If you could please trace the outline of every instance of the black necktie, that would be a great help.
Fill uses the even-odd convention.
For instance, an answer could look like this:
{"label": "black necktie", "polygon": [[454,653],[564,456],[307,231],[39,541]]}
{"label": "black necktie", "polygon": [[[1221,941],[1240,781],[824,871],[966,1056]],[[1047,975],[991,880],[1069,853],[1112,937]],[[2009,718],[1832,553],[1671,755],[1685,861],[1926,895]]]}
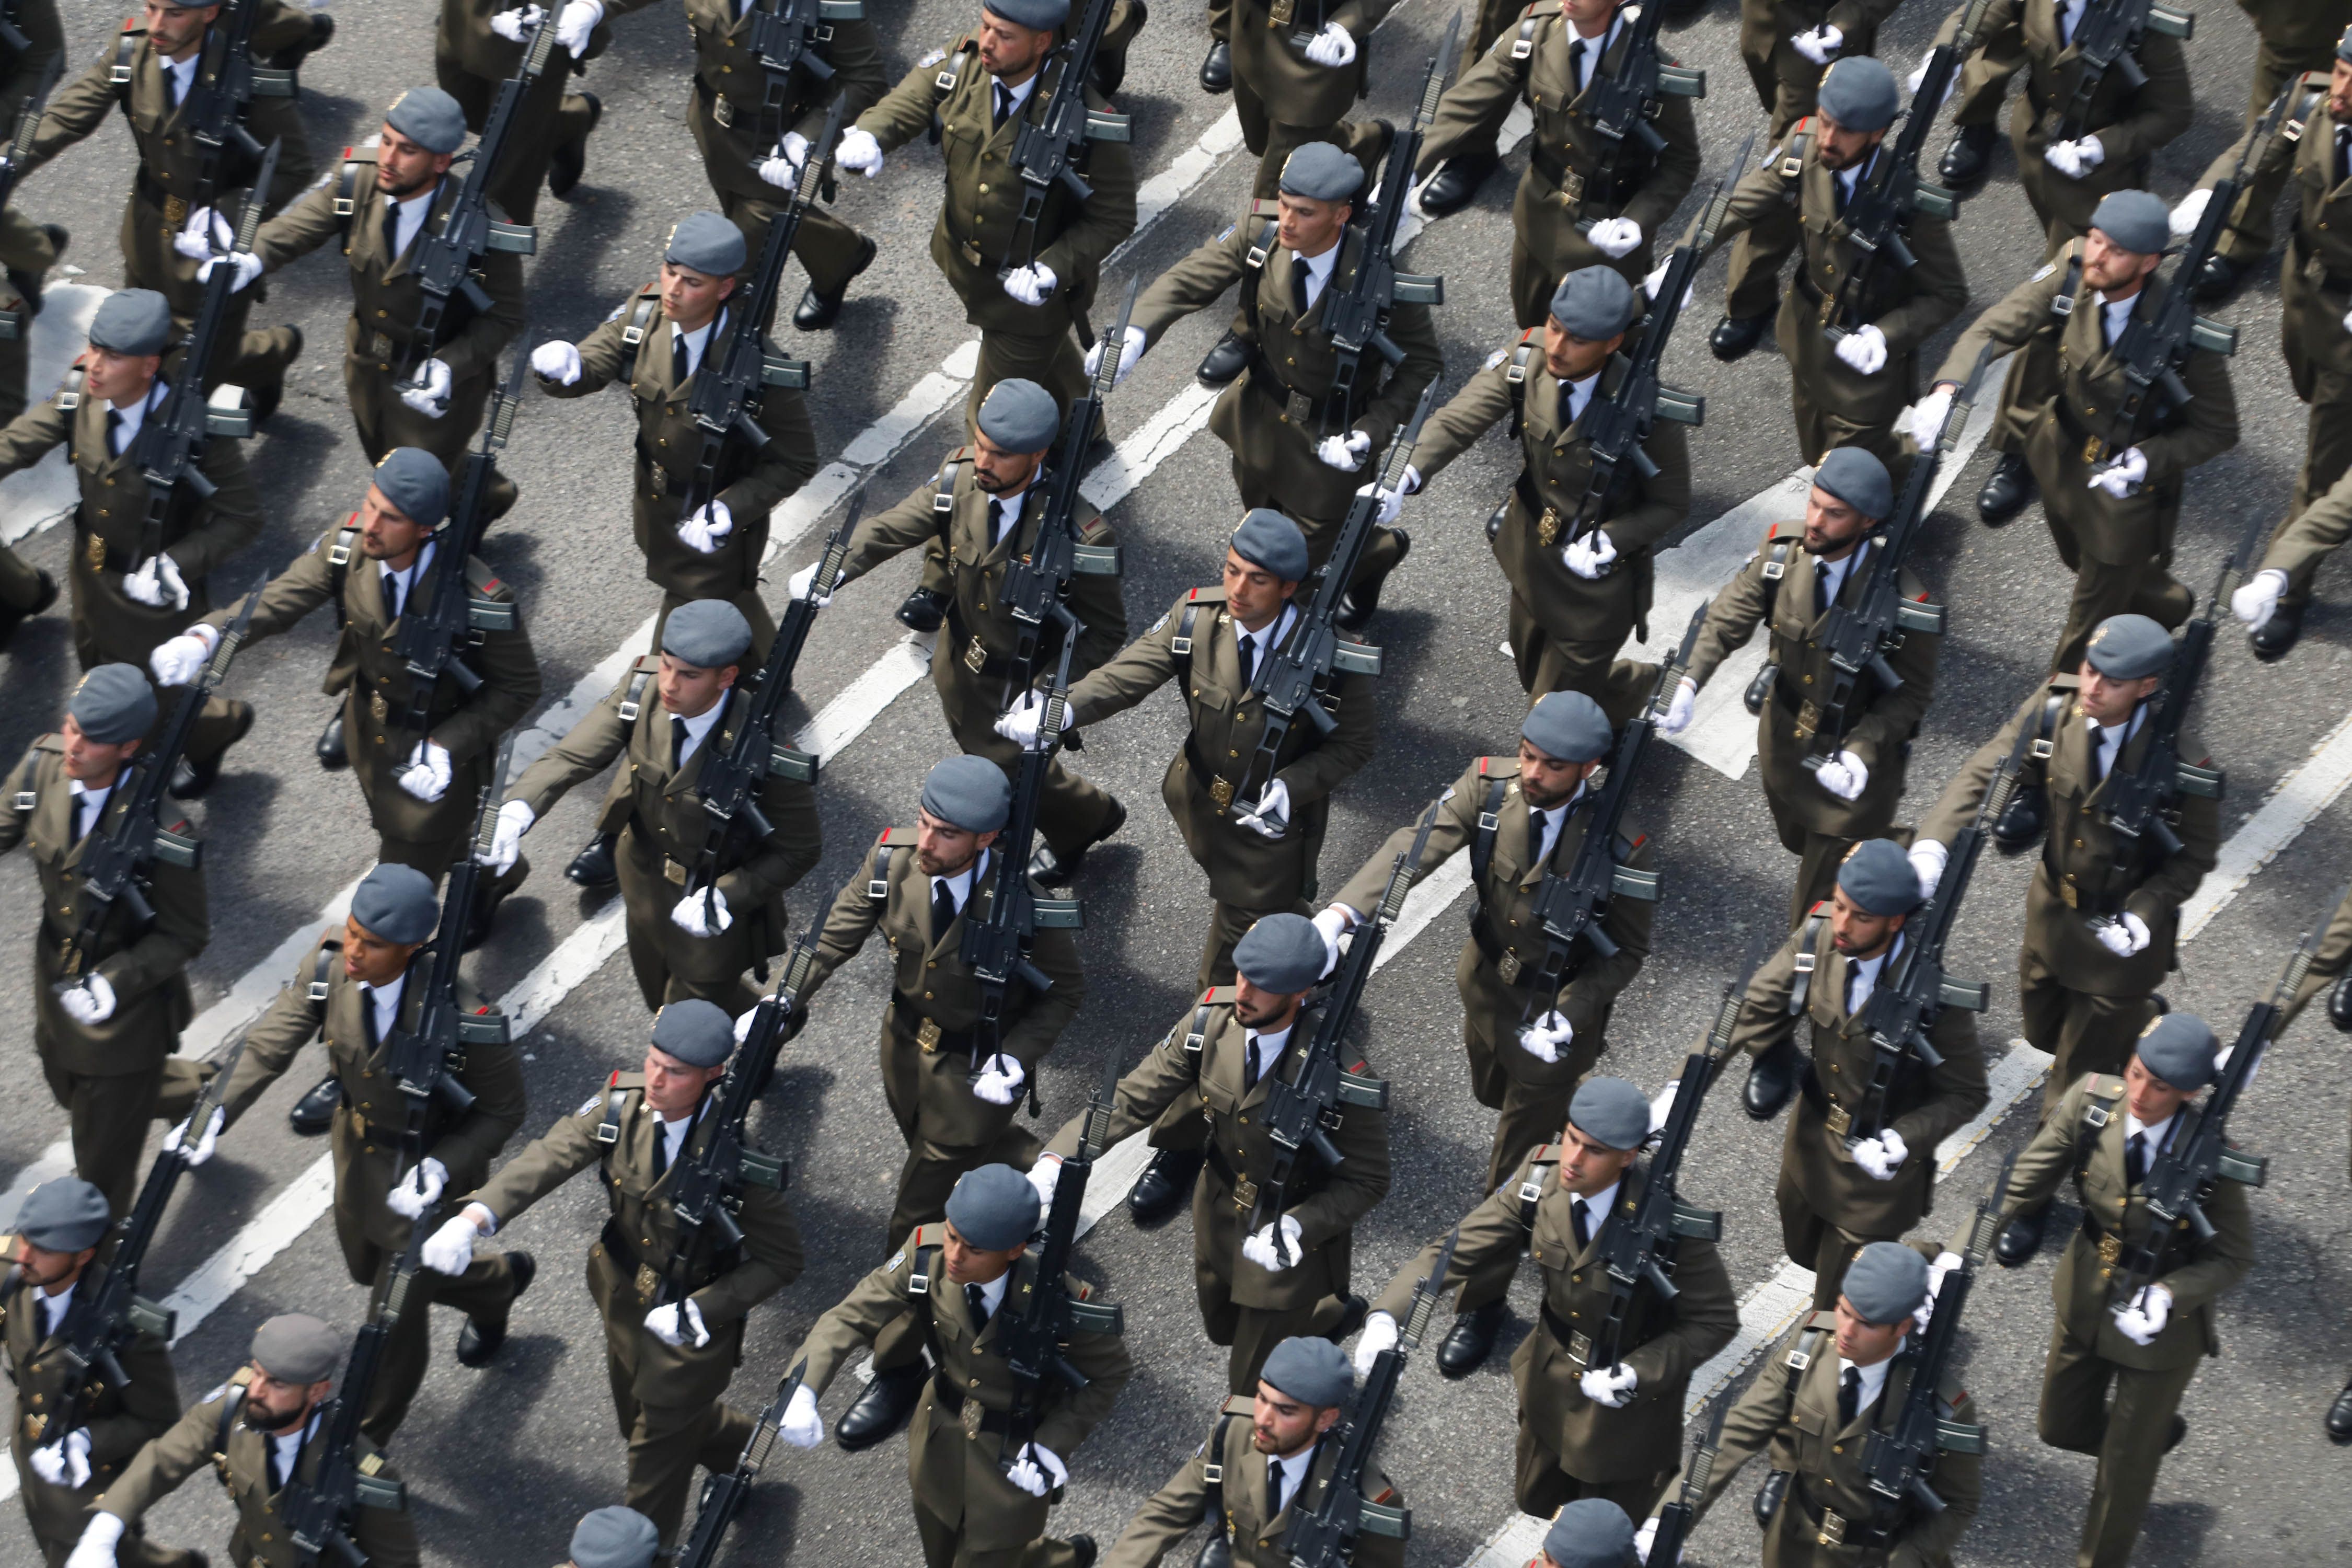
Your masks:
{"label": "black necktie", "polygon": [[984,1331],[990,1316],[984,1288],[981,1284],[968,1283],[964,1288],[970,1313],[975,1331]]}
{"label": "black necktie", "polygon": [[1260,1076],[1258,1036],[1245,1034],[1244,1051],[1244,1093],[1254,1088]]}
{"label": "black necktie", "polygon": [[94,796],[86,793],[73,796],[74,824],[71,841],[78,843],[88,835],[95,824],[97,814]]}
{"label": "black necktie", "polygon": [[1571,41],[1569,51],[1569,63],[1572,86],[1578,91],[1581,90],[1585,82],[1582,61],[1587,49],[1587,44],[1581,38]]}
{"label": "black necktie", "polygon": [[1527,853],[1527,864],[1531,868],[1540,868],[1545,861],[1544,850],[1547,814],[1530,807],[1528,825],[1528,836]]}
{"label": "black necktie", "polygon": [[989,502],[990,543],[992,547],[1003,538],[1008,523],[1005,503],[1002,499],[992,498]]}
{"label": "black necktie", "polygon": [[1257,658],[1255,639],[1254,634],[1244,634],[1237,640],[1237,650],[1239,662],[1241,685],[1245,689],[1249,687],[1253,678]]}
{"label": "black necktie", "polygon": [[36,1303],[37,1313],[36,1344],[45,1342],[54,1332],[59,1310],[45,1297],[36,1297]]}
{"label": "black necktie", "polygon": [[931,912],[931,939],[936,944],[955,919],[958,911],[958,904],[950,884],[945,879],[935,881]]}
{"label": "black necktie", "polygon": [[1570,1200],[1572,1226],[1580,1252],[1590,1245],[1591,1237],[1586,1200],[1580,1197]]}
{"label": "black necktie", "polygon": [[371,1050],[382,1044],[382,1033],[378,1026],[378,1015],[375,1004],[376,989],[363,984],[359,989],[363,1032]]}
{"label": "black necktie", "polygon": [[675,774],[683,765],[688,736],[688,730],[686,720],[673,714],[671,718],[672,734],[672,771]]}
{"label": "black necktie", "polygon": [[993,124],[1002,126],[1013,110],[1013,95],[1012,89],[1001,81],[993,83],[994,98]]}
{"label": "black necktie", "polygon": [[1293,302],[1297,317],[1302,320],[1307,315],[1310,306],[1308,289],[1311,268],[1304,257],[1295,257],[1293,271]]}
{"label": "black necktie", "polygon": [[[166,63],[163,68],[164,83],[169,109],[175,111],[183,100],[182,78],[179,69],[173,64]],[[189,74],[193,75],[193,67]]]}
{"label": "black necktie", "polygon": [[110,457],[121,457],[122,449],[121,429],[124,422],[122,414],[119,409],[110,408],[106,415],[108,447]]}
{"label": "black necktie", "polygon": [[653,1152],[653,1167],[655,1178],[657,1182],[666,1172],[670,1162],[668,1157],[669,1139],[667,1124],[657,1118],[655,1123],[655,1133]]}
{"label": "black necktie", "polygon": [[1858,1410],[1861,1376],[1859,1368],[1846,1367],[1842,1375],[1839,1397],[1839,1415],[1841,1427],[1853,1424]]}
{"label": "black necktie", "polygon": [[2347,177],[2352,177],[2352,127],[2337,131],[2335,142],[2335,183],[2341,184]]}
{"label": "black necktie", "polygon": [[280,1457],[279,1444],[276,1436],[265,1436],[265,1454],[269,1492],[274,1495],[283,1489],[287,1479]]}
{"label": "black necktie", "polygon": [[688,350],[685,334],[674,329],[672,338],[672,355],[673,386],[682,386],[691,374]]}
{"label": "black necktie", "polygon": [[388,621],[397,620],[401,615],[403,597],[401,580],[397,574],[386,571],[381,580]]}
{"label": "black necktie", "polygon": [[1269,1458],[1268,1480],[1269,1500],[1269,1515],[1279,1515],[1285,1505],[1286,1468],[1280,1458]]}
{"label": "black necktie", "polygon": [[2133,1132],[2127,1139],[2125,1158],[2127,1184],[2137,1186],[2144,1181],[2147,1172],[2146,1151],[2146,1136],[2144,1132]]}

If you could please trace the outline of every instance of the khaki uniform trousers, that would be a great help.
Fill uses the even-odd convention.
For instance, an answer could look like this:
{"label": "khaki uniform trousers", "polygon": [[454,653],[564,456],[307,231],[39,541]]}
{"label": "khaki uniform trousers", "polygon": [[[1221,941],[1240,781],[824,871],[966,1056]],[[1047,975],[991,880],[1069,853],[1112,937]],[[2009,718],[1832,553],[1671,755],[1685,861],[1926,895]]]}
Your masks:
{"label": "khaki uniform trousers", "polygon": [[1821,1311],[1835,1309],[1844,1272],[1862,1247],[1874,1238],[1860,1237],[1832,1225],[1813,1209],[1784,1166],[1776,1184],[1775,1198],[1783,1234],[1784,1249],[1790,1259],[1815,1271],[1813,1307]]}
{"label": "khaki uniform trousers", "polygon": [[[200,1089],[216,1068],[183,1058],[170,1057],[153,1069],[100,1076],[69,1072],[58,1063],[52,1044],[37,1026],[36,1045],[45,1079],[58,1106],[68,1113],[75,1173],[100,1188],[113,1215],[128,1215],[143,1179],[145,1142],[152,1121],[174,1124],[190,1115]],[[101,1251],[111,1256],[111,1236]]]}
{"label": "khaki uniform trousers", "polygon": [[[531,224],[553,150],[559,145],[585,142],[593,121],[587,99],[567,91],[572,74],[568,65],[550,68],[540,76],[520,103],[511,135],[502,153],[500,175],[489,190],[490,196],[516,224]],[[436,47],[435,66],[437,84],[457,100],[471,130],[478,132],[485,124],[501,82],[475,76]]]}
{"label": "khaki uniform trousers", "polygon": [[1523,1415],[1517,1427],[1515,1489],[1516,1501],[1522,1511],[1549,1520],[1569,1502],[1591,1498],[1614,1502],[1631,1518],[1651,1518],[1675,1472],[1670,1469],[1635,1481],[1588,1482],[1567,1472],[1559,1458]]}
{"label": "khaki uniform trousers", "polygon": [[961,1525],[944,1520],[923,1505],[919,1494],[914,1511],[927,1568],[1075,1568],[1077,1554],[1067,1542],[1045,1536],[1019,1547],[974,1550],[966,1545]]}
{"label": "khaki uniform trousers", "polygon": [[2122,1074],[2141,1031],[2156,1015],[2150,997],[2095,995],[2069,989],[2037,952],[2029,948],[2021,953],[2020,1005],[2024,1038],[2036,1048],[2053,1053],[2054,1059],[2044,1087],[2042,1115],[2046,1118],[2075,1080],[2086,1073]]}
{"label": "khaki uniform trousers", "polygon": [[2098,1467],[2075,1562],[2077,1568],[2126,1568],[2153,1491],[2171,1420],[2200,1363],[2193,1361],[2178,1368],[2152,1371],[2121,1367],[2098,1356],[2094,1346],[2080,1342],[2062,1322],[2053,1325],[2038,1419],[2039,1434],[2046,1445],[2095,1457]]}
{"label": "khaki uniform trousers", "polygon": [[[362,1431],[380,1447],[389,1447],[429,1368],[431,1351],[429,1315],[423,1308],[438,1302],[486,1325],[504,1323],[515,1295],[514,1275],[504,1252],[489,1252],[476,1258],[462,1275],[454,1278],[428,1269],[420,1270],[411,1282],[408,1302],[383,1349],[383,1360],[362,1418]],[[339,1202],[333,1211],[338,1239],[353,1282],[371,1286],[371,1309],[382,1303],[399,1258],[367,1240],[363,1226]]]}
{"label": "khaki uniform trousers", "polygon": [[1213,1268],[1195,1258],[1196,1290],[1205,1332],[1212,1343],[1229,1348],[1229,1393],[1254,1395],[1267,1355],[1286,1338],[1304,1336],[1325,1337],[1339,1327],[1346,1312],[1346,1304],[1339,1295],[1328,1295],[1307,1306],[1279,1310],[1243,1306],[1232,1301],[1230,1285]]}

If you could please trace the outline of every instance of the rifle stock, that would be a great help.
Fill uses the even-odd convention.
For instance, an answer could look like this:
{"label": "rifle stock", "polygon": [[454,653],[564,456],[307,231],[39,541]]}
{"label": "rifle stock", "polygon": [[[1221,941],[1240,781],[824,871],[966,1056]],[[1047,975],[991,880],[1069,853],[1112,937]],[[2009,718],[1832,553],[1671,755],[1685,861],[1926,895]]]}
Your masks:
{"label": "rifle stock", "polygon": [[733,1471],[709,1476],[698,1513],[694,1531],[677,1563],[677,1568],[711,1568],[727,1529],[746,1504],[751,1488],[768,1462],[777,1443],[780,1426],[793,1395],[803,1384],[807,1362],[803,1358],[780,1383],[775,1396],[753,1427]]}

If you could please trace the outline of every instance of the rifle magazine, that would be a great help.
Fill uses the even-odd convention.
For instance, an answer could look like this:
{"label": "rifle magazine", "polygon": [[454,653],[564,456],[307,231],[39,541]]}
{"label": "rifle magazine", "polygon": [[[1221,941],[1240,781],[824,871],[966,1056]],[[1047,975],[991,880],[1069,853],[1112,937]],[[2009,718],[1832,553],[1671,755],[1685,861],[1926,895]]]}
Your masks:
{"label": "rifle magazine", "polygon": [[778,746],[772,749],[770,760],[770,775],[802,784],[814,784],[820,776],[821,760],[817,754],[785,746]]}
{"label": "rifle magazine", "polygon": [[1070,1299],[1066,1302],[1066,1322],[1076,1331],[1108,1335],[1122,1335],[1124,1331],[1123,1308],[1116,1304]]}
{"label": "rifle magazine", "polygon": [[2236,1149],[2224,1147],[2215,1166],[2218,1176],[2249,1186],[2261,1187],[2266,1184],[2267,1160],[2264,1156],[2251,1154]]}
{"label": "rifle magazine", "polygon": [[1349,1071],[1341,1071],[1338,1079],[1336,1098],[1341,1104],[1386,1111],[1390,1101],[1390,1085],[1388,1080]]}
{"label": "rifle magazine", "polygon": [[1705,424],[1706,397],[1701,394],[1690,393],[1661,385],[1658,390],[1654,406],[1655,417],[1670,422],[1696,427]]}
{"label": "rifle magazine", "polygon": [[740,1152],[738,1163],[738,1175],[746,1186],[757,1186],[774,1191],[783,1191],[789,1181],[789,1164],[783,1158],[757,1150],[746,1149]]}
{"label": "rifle magazine", "polygon": [[2152,5],[2148,10],[2145,26],[2147,32],[2186,42],[2194,37],[2195,14],[2161,5]]}
{"label": "rifle magazine", "polygon": [[537,237],[535,226],[493,220],[488,221],[484,245],[488,251],[522,256],[535,256],[537,252]]}
{"label": "rifle magazine", "polygon": [[765,355],[762,361],[761,384],[767,387],[793,390],[806,390],[810,384],[811,362],[781,355]]}
{"label": "rifle magazine", "polygon": [[1675,1200],[1668,1228],[1671,1236],[1682,1238],[1720,1241],[1723,1218],[1720,1211],[1699,1208]]}
{"label": "rifle magazine", "polygon": [[467,1045],[503,1045],[510,1043],[510,1021],[503,1012],[487,1013],[460,1014],[457,1024],[457,1037],[460,1043]]}
{"label": "rifle magazine", "polygon": [[184,869],[194,869],[201,862],[202,842],[194,837],[170,830],[158,828],[153,840],[153,856],[158,862]]}
{"label": "rifle magazine", "polygon": [[1331,662],[1335,672],[1356,674],[1377,677],[1381,673],[1382,657],[1381,649],[1373,646],[1340,641],[1334,645]]}
{"label": "rifle magazine", "polygon": [[144,1297],[133,1295],[126,1314],[128,1324],[135,1332],[152,1335],[168,1342],[176,1336],[176,1313],[171,1308]]}
{"label": "rifle magazine", "polygon": [[1365,1500],[1360,1506],[1360,1528],[1362,1533],[1402,1541],[1411,1537],[1411,1510],[1407,1508]]}
{"label": "rifle magazine", "polygon": [[1947,631],[1948,610],[1946,605],[1906,599],[1898,601],[1894,618],[1895,626],[1903,631],[1941,636]]}
{"label": "rifle magazine", "polygon": [[517,626],[516,609],[512,603],[477,595],[469,595],[467,606],[467,626],[472,631],[512,631]]}
{"label": "rifle magazine", "polygon": [[292,99],[299,97],[299,81],[294,70],[254,66],[250,71],[251,96],[257,99],[268,98]]}
{"label": "rifle magazine", "polygon": [[2239,332],[2235,326],[2200,316],[2194,319],[2189,331],[2189,342],[2193,348],[2226,356],[2234,356],[2238,347]]}
{"label": "rifle magazine", "polygon": [[246,389],[225,382],[208,395],[205,409],[205,430],[206,435],[239,438],[250,437],[253,432],[252,411]]}
{"label": "rifle magazine", "polygon": [[1075,574],[1102,575],[1117,578],[1124,573],[1120,547],[1078,544],[1072,548],[1072,570]]}
{"label": "rifle magazine", "polygon": [[398,1512],[406,1512],[406,1496],[404,1483],[380,1476],[362,1474],[356,1479],[354,1492],[355,1500],[362,1507]]}
{"label": "rifle magazine", "polygon": [[1125,143],[1131,141],[1131,118],[1124,114],[1088,110],[1086,121],[1085,140],[1088,142]]}
{"label": "rifle magazine", "polygon": [[1923,182],[1916,189],[1913,205],[1916,212],[1921,215],[1948,221],[1958,216],[1961,199],[1958,194],[1938,184]]}

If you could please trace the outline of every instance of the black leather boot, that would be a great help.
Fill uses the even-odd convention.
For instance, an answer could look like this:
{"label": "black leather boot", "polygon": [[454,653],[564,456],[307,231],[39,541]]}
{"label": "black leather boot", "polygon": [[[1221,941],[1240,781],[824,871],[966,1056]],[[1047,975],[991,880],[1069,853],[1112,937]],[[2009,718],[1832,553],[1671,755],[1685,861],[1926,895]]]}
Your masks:
{"label": "black leather boot", "polygon": [[1995,125],[1960,127],[1938,163],[1938,174],[1943,184],[1957,190],[1974,186],[1985,177],[1999,132]]}
{"label": "black leather boot", "polygon": [[1033,852],[1029,868],[1031,877],[1048,886],[1065,884],[1075,877],[1087,850],[1116,835],[1123,827],[1128,816],[1124,805],[1114,797],[1101,830],[1066,865],[1042,838]]}
{"label": "black leather boot", "polygon": [[2299,639],[2302,631],[2305,608],[2302,605],[2282,602],[2274,606],[2270,616],[2248,633],[2250,645],[2254,657],[2261,662],[2275,662],[2284,658]]}
{"label": "black leather boot", "polygon": [[1754,1499],[1753,1510],[1759,1527],[1769,1531],[1785,1499],[1791,1479],[1791,1472],[1776,1469],[1768,1472]]}
{"label": "black leather boot", "polygon": [[1992,826],[1993,843],[2004,856],[2019,854],[2039,841],[2045,830],[2048,802],[2046,789],[2037,784],[2019,787]]}
{"label": "black leather boot", "polygon": [[1437,1351],[1436,1363],[1443,1376],[1457,1379],[1466,1376],[1486,1362],[1507,1312],[1507,1302],[1497,1300],[1460,1313]]}
{"label": "black leather boot", "polygon": [[589,104],[590,119],[588,127],[579,139],[560,143],[551,154],[547,177],[548,193],[559,199],[566,198],[578,184],[584,173],[586,137],[593,132],[601,120],[602,105],[597,94],[583,90],[579,95]]}
{"label": "black leather boot", "polygon": [[1205,1156],[1202,1150],[1158,1150],[1126,1199],[1132,1218],[1138,1225],[1150,1226],[1166,1220],[1191,1198]]}
{"label": "black leather boot", "polygon": [[[509,1321],[505,1316],[491,1324],[469,1317],[463,1326],[455,1350],[458,1363],[472,1369],[486,1366],[508,1337]],[[510,1312],[513,1302],[527,1291],[535,1275],[535,1260],[529,1252],[509,1252],[505,1256],[515,1279],[515,1289],[508,1305]]]}
{"label": "black leather boot", "polygon": [[1378,575],[1355,583],[1344,593],[1334,618],[1340,628],[1351,631],[1361,629],[1377,611],[1382,589],[1387,579],[1410,553],[1412,541],[1408,531],[1400,527],[1390,527],[1399,547],[1395,559]]}
{"label": "black leather boot", "polygon": [[1224,39],[1213,40],[1199,69],[1199,79],[1203,90],[1213,95],[1221,95],[1230,91],[1232,85],[1232,66],[1230,46]]}
{"label": "black leather boot", "polygon": [[306,1137],[319,1136],[331,1130],[334,1111],[343,1100],[340,1078],[331,1074],[301,1097],[289,1113],[289,1126],[296,1134]]}
{"label": "black leather boot", "polygon": [[0,608],[0,647],[5,647],[16,629],[23,621],[39,615],[55,604],[58,595],[58,585],[54,576],[44,570],[37,572],[37,584],[36,599],[32,605],[21,610]]}
{"label": "black leather boot", "polygon": [[1196,373],[1197,378],[1206,385],[1223,386],[1231,383],[1247,367],[1250,358],[1250,346],[1236,333],[1229,330],[1204,357]]}
{"label": "black leather boot", "polygon": [[616,834],[600,833],[591,839],[568,865],[565,873],[566,879],[582,887],[599,889],[613,886],[617,882],[617,872],[614,858]]}
{"label": "black leather boot", "polygon": [[929,1371],[919,1361],[913,1365],[876,1373],[866,1388],[844,1415],[835,1428],[835,1440],[844,1450],[855,1452],[883,1441],[902,1426],[915,1407]]}
{"label": "black leather boot", "polygon": [[2246,269],[2242,264],[2216,252],[2208,258],[2200,271],[2191,290],[2191,299],[2200,303],[2216,303],[2225,300],[2236,289]]}
{"label": "black leather boot", "polygon": [[1432,219],[1446,217],[1468,206],[1486,180],[1500,163],[1499,155],[1491,149],[1484,153],[1458,154],[1449,159],[1423,185],[1419,199],[1423,215]]}
{"label": "black leather boot", "polygon": [[948,599],[936,591],[919,586],[908,595],[896,612],[896,618],[911,630],[926,634],[938,631],[943,624]]}
{"label": "black leather boot", "polygon": [[1737,317],[1727,314],[1720,320],[1709,337],[1708,345],[1715,357],[1724,363],[1736,362],[1752,351],[1763,337],[1772,320],[1771,311],[1753,316]]}
{"label": "black leather boot", "polygon": [[850,284],[871,265],[878,253],[878,244],[869,237],[861,240],[861,247],[851,269],[835,289],[823,292],[812,286],[805,290],[793,318],[795,329],[806,331],[829,330],[836,321]]}
{"label": "black leather boot", "polygon": [[2017,1268],[2032,1258],[2042,1247],[2049,1209],[2045,1206],[2038,1209],[2020,1211],[2000,1232],[1994,1247],[1996,1260],[2004,1268]]}
{"label": "black leather boot", "polygon": [[1743,1103],[1748,1116],[1759,1121],[1769,1121],[1784,1108],[1796,1090],[1805,1065],[1805,1058],[1792,1040],[1785,1040],[1769,1048],[1752,1062],[1743,1093]]}
{"label": "black leather boot", "polygon": [[2352,1444],[2352,1380],[2348,1382],[2331,1403],[2325,1416],[2325,1428],[2331,1440],[2340,1446]]}
{"label": "black leather boot", "polygon": [[1979,519],[1989,527],[2000,527],[2016,517],[2034,496],[2036,488],[2029,465],[2021,454],[2005,452],[2000,454],[1978,498]]}
{"label": "black leather boot", "polygon": [[323,770],[339,771],[348,767],[349,761],[344,734],[343,711],[339,708],[321,731],[314,744],[314,754]]}

